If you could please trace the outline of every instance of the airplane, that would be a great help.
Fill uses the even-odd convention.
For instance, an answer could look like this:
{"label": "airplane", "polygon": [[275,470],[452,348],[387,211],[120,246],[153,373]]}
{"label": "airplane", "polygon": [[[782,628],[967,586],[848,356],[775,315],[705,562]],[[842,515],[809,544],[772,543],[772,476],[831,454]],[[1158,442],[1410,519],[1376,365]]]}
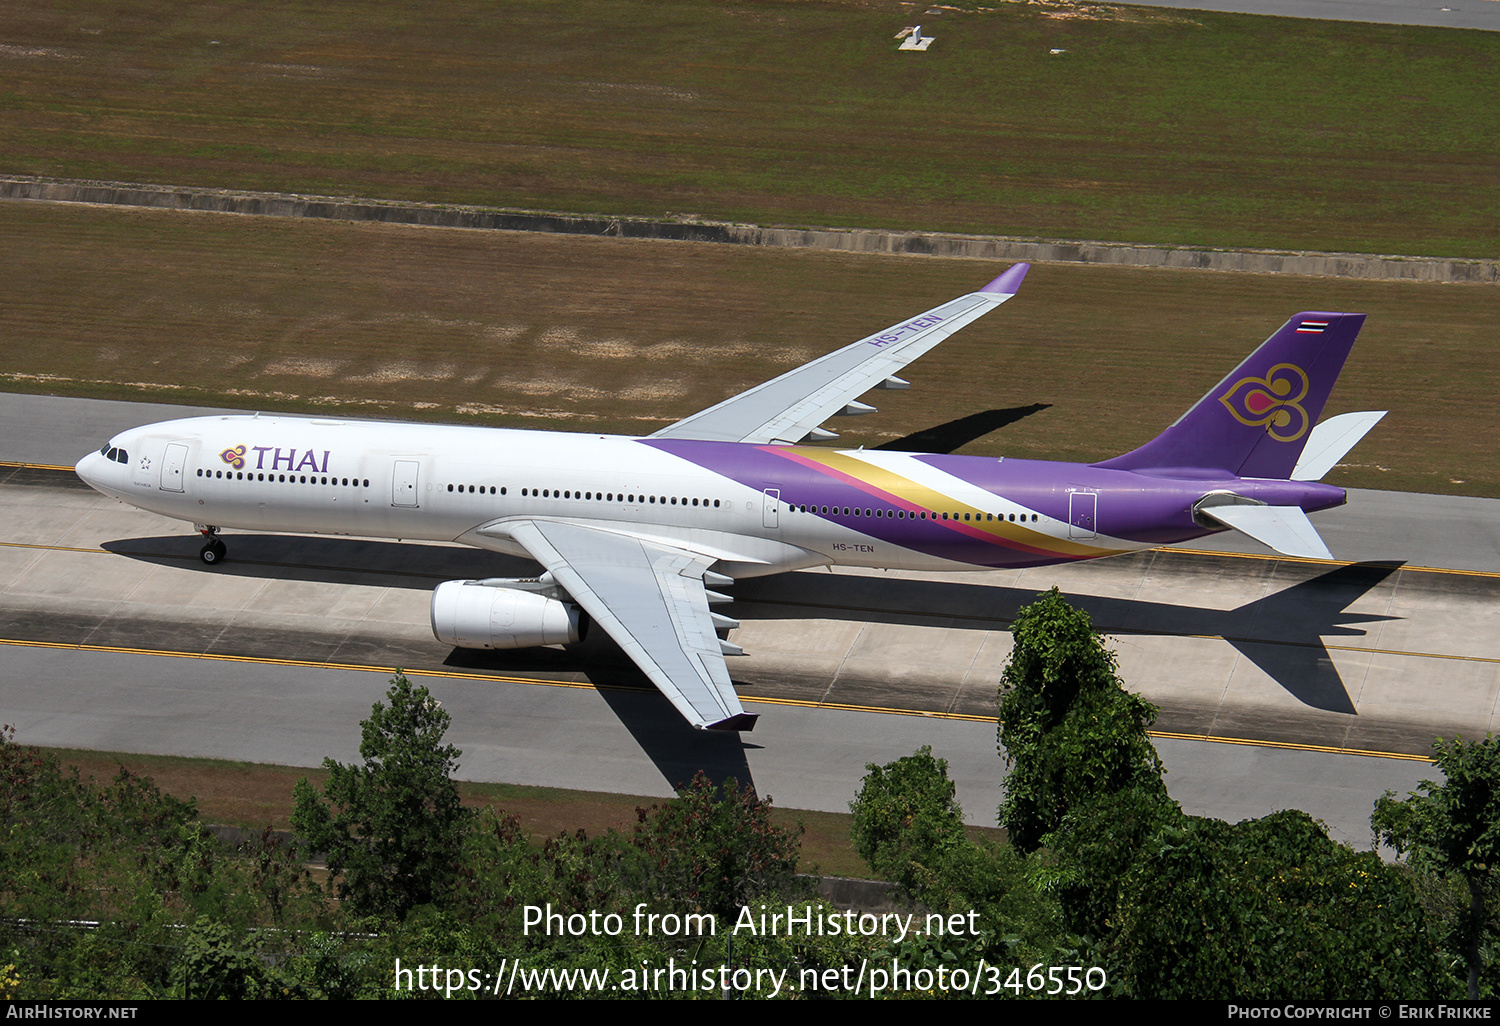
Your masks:
{"label": "airplane", "polygon": [[1356,412],[1316,422],[1362,324],[1362,313],[1297,313],[1161,435],[1129,453],[1093,464],[837,448],[803,443],[837,438],[822,422],[875,411],[859,398],[874,390],[909,388],[897,371],[1017,294],[1030,266],[1019,262],[981,288],[859,340],[644,437],[247,414],[183,419],[126,430],[77,463],[78,476],[106,496],[195,525],[204,538],[201,560],[216,565],[228,554],[220,528],[457,542],[536,561],[543,571],[535,578],[487,578],[441,583],[431,599],[432,632],[441,643],[463,648],[504,649],[575,643],[595,625],[613,639],[695,728],[746,732],[755,725],[734,691],[725,659],[743,652],[724,636],[739,623],[713,610],[736,579],[831,565],[919,570],[1026,567],[1083,560],[1181,542],[1233,528],[1289,556],[1332,558],[1306,514],[1344,504],[1347,493],[1320,480],[1385,414]]}

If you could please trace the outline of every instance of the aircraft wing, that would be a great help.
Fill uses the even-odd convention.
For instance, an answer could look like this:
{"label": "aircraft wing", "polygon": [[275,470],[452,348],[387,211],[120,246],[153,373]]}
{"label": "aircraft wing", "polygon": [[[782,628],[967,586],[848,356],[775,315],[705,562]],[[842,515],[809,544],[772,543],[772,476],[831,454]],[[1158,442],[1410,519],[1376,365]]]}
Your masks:
{"label": "aircraft wing", "polygon": [[744,712],[730,680],[702,576],[713,560],[679,549],[575,523],[536,520],[506,523],[507,533],[550,572],[554,580],[612,637],[692,725],[700,729],[751,730],[758,716]]}
{"label": "aircraft wing", "polygon": [[873,408],[854,400],[875,387],[904,388],[908,385],[894,374],[957,331],[1015,295],[1030,266],[1020,262],[976,292],[965,295],[824,356],[660,430],[649,437],[743,442],[796,444],[809,435],[822,439],[836,436],[818,428],[830,416],[873,412]]}

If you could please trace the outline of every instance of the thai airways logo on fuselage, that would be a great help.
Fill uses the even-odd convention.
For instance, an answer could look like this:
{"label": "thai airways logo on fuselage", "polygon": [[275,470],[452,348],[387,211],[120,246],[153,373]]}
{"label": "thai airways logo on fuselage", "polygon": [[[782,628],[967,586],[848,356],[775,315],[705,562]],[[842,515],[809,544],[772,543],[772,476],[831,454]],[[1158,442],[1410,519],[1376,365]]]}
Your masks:
{"label": "thai airways logo on fuselage", "polygon": [[244,469],[251,458],[248,454],[253,452],[255,465],[251,470],[284,470],[290,472],[310,471],[317,473],[327,473],[330,454],[329,450],[322,451],[320,461],[315,451],[276,447],[248,447],[242,443],[222,451],[219,455],[223,461],[235,469]]}
{"label": "thai airways logo on fuselage", "polygon": [[1264,377],[1245,377],[1234,383],[1219,400],[1237,420],[1248,426],[1264,426],[1268,435],[1277,441],[1291,442],[1303,437],[1309,426],[1309,416],[1300,404],[1309,391],[1308,373],[1296,365],[1284,363],[1273,366]]}

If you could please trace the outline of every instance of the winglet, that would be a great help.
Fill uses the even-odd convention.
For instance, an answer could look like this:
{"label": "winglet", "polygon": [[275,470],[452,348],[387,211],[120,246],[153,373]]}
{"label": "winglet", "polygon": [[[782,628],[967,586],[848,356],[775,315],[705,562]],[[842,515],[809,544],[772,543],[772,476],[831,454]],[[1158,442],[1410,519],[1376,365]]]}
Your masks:
{"label": "winglet", "polygon": [[1021,262],[1013,265],[998,277],[977,291],[985,293],[992,293],[1008,295],[1016,294],[1031,265],[1025,262]]}
{"label": "winglet", "polygon": [[811,435],[814,440],[831,440],[837,434],[818,427],[825,420],[849,408],[851,401],[875,387],[906,384],[894,374],[953,334],[1013,298],[1030,265],[1019,262],[979,290],[965,294],[827,354],[651,434],[651,440],[703,440],[765,444],[796,444]]}

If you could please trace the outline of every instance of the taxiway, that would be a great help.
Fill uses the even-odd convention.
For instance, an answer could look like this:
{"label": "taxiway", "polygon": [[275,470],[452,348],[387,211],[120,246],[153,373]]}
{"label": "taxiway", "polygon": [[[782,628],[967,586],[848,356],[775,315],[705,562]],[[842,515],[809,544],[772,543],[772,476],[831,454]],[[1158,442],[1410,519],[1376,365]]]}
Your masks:
{"label": "taxiway", "polygon": [[[1294,803],[1325,819],[1343,839],[1368,844],[1368,804],[1385,789],[1405,790],[1433,771],[1424,762],[1346,753],[1422,754],[1435,734],[1489,732],[1500,697],[1500,633],[1494,631],[1500,560],[1493,501],[1366,492],[1318,523],[1336,554],[1384,556],[1384,562],[1346,565],[1223,552],[1166,550],[1074,566],[994,573],[806,572],[737,585],[738,642],[753,654],[731,665],[744,698],[764,716],[755,734],[720,736],[691,732],[607,644],[493,654],[455,651],[436,644],[427,627],[427,596],[441,579],[528,572],[519,562],[452,546],[309,537],[228,535],[233,561],[212,569],[196,561],[197,538],[185,527],[97,496],[65,471],[13,465],[0,473],[0,623],[3,715],[35,743],[314,765],[325,756],[352,757],[362,716],[397,665],[422,676],[455,714],[455,740],[465,752],[463,776],[659,795],[698,768],[752,782],[786,806],[843,809],[869,762],[889,761],[927,743],[948,760],[972,822],[991,822],[1004,770],[995,752],[994,688],[1009,649],[1008,620],[1036,593],[1057,583],[1117,642],[1124,678],[1164,709],[1158,725],[1173,793],[1189,810],[1240,819]],[[0,433],[14,462],[50,463],[93,448],[116,427],[188,414],[180,409],[31,397],[0,397]],[[1391,513],[1406,502],[1426,511],[1422,520]]]}

